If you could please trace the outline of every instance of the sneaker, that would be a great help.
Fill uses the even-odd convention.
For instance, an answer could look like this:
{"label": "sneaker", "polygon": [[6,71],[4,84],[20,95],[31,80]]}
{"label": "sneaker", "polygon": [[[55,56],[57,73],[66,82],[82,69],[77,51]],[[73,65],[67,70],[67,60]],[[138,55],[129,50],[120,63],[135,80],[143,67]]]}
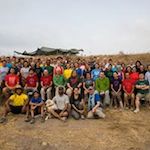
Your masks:
{"label": "sneaker", "polygon": [[30,120],[30,124],[34,124],[35,122],[35,118],[33,118]]}
{"label": "sneaker", "polygon": [[85,120],[83,119],[85,119],[84,115],[81,115],[81,119]]}
{"label": "sneaker", "polygon": [[134,113],[138,113],[139,111],[139,109],[135,109],[134,112]]}
{"label": "sneaker", "polygon": [[31,117],[30,119],[29,117],[24,120],[26,122],[30,122],[31,121]]}
{"label": "sneaker", "polygon": [[2,123],[6,122],[6,117],[2,117],[1,119],[0,117],[0,123]]}
{"label": "sneaker", "polygon": [[66,117],[61,117],[61,119],[64,123],[67,119]]}

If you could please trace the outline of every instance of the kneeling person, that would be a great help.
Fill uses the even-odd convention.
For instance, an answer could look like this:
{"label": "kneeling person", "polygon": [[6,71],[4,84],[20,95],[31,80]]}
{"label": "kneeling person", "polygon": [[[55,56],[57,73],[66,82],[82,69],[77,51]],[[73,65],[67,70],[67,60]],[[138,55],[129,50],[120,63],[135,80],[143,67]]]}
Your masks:
{"label": "kneeling person", "polygon": [[105,114],[103,112],[101,106],[100,108],[101,104],[100,100],[101,100],[99,93],[96,91],[95,91],[93,87],[89,87],[89,91],[88,106],[88,111],[87,118],[90,119],[98,117],[101,118],[105,118]]}
{"label": "kneeling person", "polygon": [[23,90],[21,86],[17,86],[15,90],[15,93],[11,96],[9,98],[6,102],[3,116],[0,120],[0,123],[2,123],[6,121],[6,117],[9,112],[11,112],[15,114],[24,113],[26,113],[28,119],[28,97],[27,95],[23,93]]}

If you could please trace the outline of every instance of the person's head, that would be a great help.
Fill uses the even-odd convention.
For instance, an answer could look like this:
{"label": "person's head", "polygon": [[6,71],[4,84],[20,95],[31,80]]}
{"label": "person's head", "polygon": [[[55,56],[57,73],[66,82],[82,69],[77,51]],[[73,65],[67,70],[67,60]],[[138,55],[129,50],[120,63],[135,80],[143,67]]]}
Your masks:
{"label": "person's head", "polygon": [[147,66],[147,70],[150,71],[150,64],[148,65]]}
{"label": "person's head", "polygon": [[101,79],[105,78],[105,74],[102,70],[102,72],[100,72],[100,78],[103,78]]}
{"label": "person's head", "polygon": [[88,89],[90,95],[92,95],[93,94],[95,90],[94,91],[94,87],[90,86]]}
{"label": "person's head", "polygon": [[39,98],[40,97],[40,93],[38,91],[34,91],[33,96],[35,98]]}
{"label": "person's head", "polygon": [[70,69],[70,64],[68,62],[66,65],[67,70],[68,69]]}
{"label": "person's head", "polygon": [[10,71],[11,74],[15,74],[15,69],[13,68],[11,68]]}
{"label": "person's head", "polygon": [[49,73],[47,69],[45,69],[43,73],[44,76],[48,76]]}
{"label": "person's head", "polygon": [[26,60],[23,65],[24,67],[28,67],[28,62]]}
{"label": "person's head", "polygon": [[77,73],[75,69],[73,72],[72,70],[72,77],[76,77],[77,75]]}
{"label": "person's head", "polygon": [[144,75],[145,74],[141,73],[139,75],[139,80],[143,80],[144,79]]}
{"label": "person's head", "polygon": [[126,71],[127,72],[129,72],[129,74],[132,70],[131,66],[127,66]]}
{"label": "person's head", "polygon": [[110,70],[112,69],[112,65],[110,64],[109,64],[107,69]]}
{"label": "person's head", "polygon": [[128,79],[130,78],[130,75],[127,71],[125,74],[125,78]]}
{"label": "person's head", "polygon": [[140,70],[143,71],[144,70],[144,66],[142,65],[140,65]]}
{"label": "person's head", "polygon": [[75,95],[79,95],[80,93],[78,88],[74,88],[73,92]]}
{"label": "person's head", "polygon": [[62,96],[64,93],[64,87],[60,86],[59,88],[58,86],[58,94]]}
{"label": "person's head", "polygon": [[34,69],[30,68],[29,73],[31,75],[35,74],[34,73]]}
{"label": "person's head", "polygon": [[90,72],[87,72],[86,75],[86,79],[91,79],[91,76]]}
{"label": "person's head", "polygon": [[50,60],[47,60],[46,63],[47,66],[50,66]]}
{"label": "person's head", "polygon": [[3,60],[3,64],[2,62],[4,68],[5,66],[6,68],[6,62],[7,64],[6,60]]}
{"label": "person's head", "polygon": [[16,94],[21,95],[23,91],[23,88],[19,85],[18,85],[15,90]]}
{"label": "person's head", "polygon": [[95,69],[98,69],[99,68],[99,64],[95,64]]}
{"label": "person's head", "polygon": [[115,71],[113,74],[113,76],[115,79],[118,78],[118,72]]}
{"label": "person's head", "polygon": [[135,63],[136,67],[140,67],[141,63],[142,64],[138,59]]}
{"label": "person's head", "polygon": [[60,75],[61,74],[61,70],[57,69],[59,70],[56,70],[56,75]]}
{"label": "person's head", "polygon": [[75,68],[78,68],[80,66],[78,65],[80,64],[76,63],[74,64]]}
{"label": "person's head", "polygon": [[137,72],[137,71],[136,67],[133,67],[132,70],[132,72]]}

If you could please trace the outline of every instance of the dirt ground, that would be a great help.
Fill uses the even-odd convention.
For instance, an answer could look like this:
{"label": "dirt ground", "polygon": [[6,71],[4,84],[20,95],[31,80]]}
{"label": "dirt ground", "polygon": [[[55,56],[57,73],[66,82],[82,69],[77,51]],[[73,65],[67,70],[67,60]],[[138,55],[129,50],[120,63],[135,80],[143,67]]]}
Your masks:
{"label": "dirt ground", "polygon": [[5,124],[0,124],[0,150],[150,150],[150,110],[143,108],[139,114],[135,114],[129,110],[125,110],[121,113],[119,110],[109,109],[105,111],[106,115],[107,115],[106,119],[82,120],[76,121],[71,118],[66,122],[64,123],[56,119],[50,119],[43,123],[40,122],[39,118],[37,118],[36,123],[33,125],[24,122],[25,115],[16,115],[10,114],[8,117],[8,122]]}

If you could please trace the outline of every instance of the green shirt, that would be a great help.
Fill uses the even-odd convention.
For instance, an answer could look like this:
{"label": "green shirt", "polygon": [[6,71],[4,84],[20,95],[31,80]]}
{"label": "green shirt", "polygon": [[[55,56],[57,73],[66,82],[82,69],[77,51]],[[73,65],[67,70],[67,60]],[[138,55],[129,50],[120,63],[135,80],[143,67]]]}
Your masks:
{"label": "green shirt", "polygon": [[96,90],[99,92],[105,91],[104,92],[108,90],[109,90],[110,85],[110,81],[109,81],[108,77],[107,77],[103,78],[104,79],[100,78],[96,79],[95,83],[96,87]]}
{"label": "green shirt", "polygon": [[[146,80],[141,80],[143,81],[140,80],[136,82],[136,85],[144,85],[148,86],[149,84],[150,83]],[[143,90],[141,89],[137,89],[137,93],[145,94],[149,93],[149,89]]]}
{"label": "green shirt", "polygon": [[59,86],[66,86],[66,81],[63,75],[55,75],[53,78],[54,85],[58,87]]}
{"label": "green shirt", "polygon": [[53,67],[51,66],[46,66],[45,69],[48,70],[49,75],[53,75]]}

